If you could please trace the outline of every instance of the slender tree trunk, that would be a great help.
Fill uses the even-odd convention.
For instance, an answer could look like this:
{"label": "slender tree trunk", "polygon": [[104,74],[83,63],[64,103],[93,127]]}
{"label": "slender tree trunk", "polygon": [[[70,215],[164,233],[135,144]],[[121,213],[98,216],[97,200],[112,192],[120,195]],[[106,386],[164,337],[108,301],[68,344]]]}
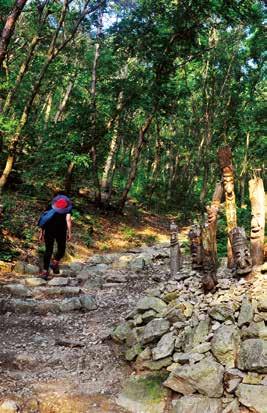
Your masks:
{"label": "slender tree trunk", "polygon": [[95,51],[93,63],[92,74],[91,91],[92,103],[91,108],[92,106],[92,114],[91,123],[92,139],[93,143],[90,151],[90,155],[92,160],[93,168],[93,177],[95,189],[95,202],[100,205],[101,201],[101,185],[98,174],[97,146],[96,144],[97,140],[97,117],[96,96],[97,74],[97,67],[100,54],[100,44],[99,37],[101,33],[102,29],[102,14],[100,14],[99,18],[97,34],[98,40],[95,45]]}
{"label": "slender tree trunk", "polygon": [[105,163],[104,170],[102,177],[101,184],[101,188],[104,194],[108,194],[110,189],[111,183],[111,173],[113,169],[114,164],[116,155],[120,146],[121,139],[120,130],[119,132],[120,126],[120,114],[122,110],[123,106],[123,94],[122,90],[119,94],[117,108],[117,115],[114,123],[115,123],[113,135],[110,145],[109,149],[109,153]]}
{"label": "slender tree trunk", "polygon": [[65,191],[69,194],[70,194],[72,187],[72,180],[74,167],[75,165],[73,161],[71,161],[68,166],[68,167],[65,179]]}
{"label": "slender tree trunk", "polygon": [[251,237],[250,235],[251,243],[251,252],[253,265],[261,265],[264,261],[264,240],[265,218],[265,194],[263,182],[262,178],[254,178],[249,181],[249,192],[251,204],[251,212],[252,216],[251,223]]}
{"label": "slender tree trunk", "polygon": [[203,181],[200,196],[200,200],[201,204],[203,204],[206,196],[207,194],[208,183],[209,173],[209,165],[208,160],[205,160],[204,164],[204,168]]}
{"label": "slender tree trunk", "polygon": [[27,1],[28,0],[16,0],[15,4],[10,14],[7,19],[4,27],[1,34],[0,41],[0,70],[1,68],[4,60],[7,53],[8,46],[14,30],[15,28],[16,22],[22,11]]}
{"label": "slender tree trunk", "polygon": [[[234,175],[233,170],[231,148],[228,146],[219,149],[218,153],[218,157],[221,170],[225,196],[225,210],[226,214],[227,226],[228,233],[237,226],[237,220],[236,207],[234,187]],[[231,244],[229,238],[228,240],[227,248],[228,254],[228,267],[232,268],[234,264]]]}
{"label": "slender tree trunk", "polygon": [[38,36],[34,36],[31,42],[28,53],[25,60],[22,64],[19,70],[19,72],[16,79],[15,84],[11,91],[8,94],[3,108],[3,112],[7,112],[20,85],[24,77],[28,70],[28,68],[34,54],[35,49],[40,39],[40,37]]}
{"label": "slender tree trunk", "polygon": [[132,184],[136,176],[138,163],[140,158],[141,151],[145,142],[145,136],[152,122],[154,114],[152,113],[153,114],[149,115],[144,124],[140,129],[138,139],[137,146],[135,147],[132,162],[130,171],[127,182],[123,191],[122,195],[120,199],[119,204],[120,209],[123,209],[125,205],[129,191],[130,191]]}
{"label": "slender tree trunk", "polygon": [[241,208],[245,208],[246,207],[245,202],[245,186],[246,182],[247,172],[248,160],[247,162],[248,157],[248,153],[250,137],[250,133],[248,132],[247,131],[246,138],[246,144],[244,158],[243,163],[243,167],[241,172],[240,181],[240,194]]}
{"label": "slender tree trunk", "polygon": [[60,120],[62,120],[62,115],[65,109],[70,95],[74,85],[75,81],[75,79],[72,79],[68,84],[64,95],[62,100],[57,111],[55,116],[54,121],[56,123]]}

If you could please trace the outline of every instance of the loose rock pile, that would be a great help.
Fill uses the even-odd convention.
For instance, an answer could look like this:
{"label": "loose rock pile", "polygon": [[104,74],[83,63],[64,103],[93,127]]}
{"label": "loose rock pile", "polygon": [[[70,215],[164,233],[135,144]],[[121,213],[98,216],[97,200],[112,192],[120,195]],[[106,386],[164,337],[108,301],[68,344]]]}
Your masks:
{"label": "loose rock pile", "polygon": [[228,413],[249,412],[267,413],[267,279],[266,274],[258,272],[251,281],[233,279],[226,267],[222,266],[218,272],[218,288],[215,293],[204,295],[201,288],[200,277],[196,272],[185,268],[172,280],[161,282],[157,288],[147,291],[145,296],[138,301],[134,310],[126,316],[125,321],[116,327],[112,334],[113,339],[124,346],[126,359],[132,363],[137,374],[165,369],[168,374],[163,385],[172,390],[176,400],[173,404],[171,413]]}

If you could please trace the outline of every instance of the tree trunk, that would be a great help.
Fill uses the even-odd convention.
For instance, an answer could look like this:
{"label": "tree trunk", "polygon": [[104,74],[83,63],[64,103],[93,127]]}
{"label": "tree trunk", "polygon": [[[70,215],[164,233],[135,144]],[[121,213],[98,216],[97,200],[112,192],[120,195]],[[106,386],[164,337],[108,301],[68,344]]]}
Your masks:
{"label": "tree trunk", "polygon": [[93,143],[90,151],[90,155],[92,160],[93,168],[93,178],[95,189],[95,201],[97,204],[101,204],[101,186],[98,174],[97,148],[96,142],[97,142],[97,118],[96,95],[97,73],[97,67],[100,54],[100,46],[99,37],[101,33],[102,29],[102,14],[100,14],[98,23],[97,36],[98,40],[95,45],[95,51],[93,63],[92,73],[91,92],[92,102],[91,109],[92,107],[91,130],[91,136]]}
{"label": "tree trunk", "polygon": [[72,180],[74,167],[75,165],[73,161],[71,161],[68,166],[68,167],[65,179],[65,190],[67,194],[70,194],[72,187]]}
{"label": "tree trunk", "polygon": [[140,129],[138,139],[137,146],[135,147],[133,156],[132,163],[128,179],[125,187],[122,194],[121,198],[119,202],[119,206],[121,210],[124,208],[127,198],[129,192],[131,188],[133,182],[136,176],[138,163],[139,161],[142,148],[145,142],[145,136],[152,122],[154,114],[150,114],[152,115],[149,115],[144,124]]}
{"label": "tree trunk", "polygon": [[68,84],[64,95],[62,100],[57,111],[55,116],[54,121],[56,123],[60,120],[62,120],[62,115],[64,111],[68,101],[70,95],[74,85],[75,81],[75,79],[72,79]]}
{"label": "tree trunk", "polygon": [[123,104],[123,93],[122,90],[119,94],[118,98],[117,111],[117,115],[114,122],[114,130],[112,138],[109,149],[109,153],[105,163],[104,170],[102,177],[101,184],[101,189],[104,196],[110,192],[111,182],[111,177],[116,155],[119,149],[121,140],[121,136],[119,131],[120,125],[120,114],[122,110]]}
{"label": "tree trunk", "polygon": [[[219,149],[218,153],[218,157],[221,170],[224,190],[225,196],[225,206],[227,225],[228,235],[231,230],[237,226],[237,221],[236,208],[234,186],[234,178],[232,160],[231,148],[228,146]],[[228,268],[232,268],[234,264],[231,245],[229,239],[228,240],[227,248],[228,254]]]}
{"label": "tree trunk", "polygon": [[254,178],[249,181],[249,192],[251,204],[251,212],[252,216],[251,223],[251,237],[250,235],[251,243],[251,252],[253,265],[261,265],[264,261],[264,240],[265,218],[265,194],[263,182],[262,178]]}
{"label": "tree trunk", "polygon": [[14,30],[15,28],[16,22],[22,11],[27,1],[28,0],[17,0],[10,14],[7,19],[4,27],[1,34],[0,41],[0,70],[2,66],[2,65],[7,53],[8,46]]}
{"label": "tree trunk", "polygon": [[240,176],[240,198],[241,208],[245,208],[246,207],[245,202],[245,188],[247,172],[248,160],[247,162],[249,145],[250,138],[250,134],[251,133],[247,132],[246,137],[246,145],[243,163],[243,167]]}
{"label": "tree trunk", "polygon": [[15,84],[11,91],[7,95],[3,109],[3,112],[7,112],[18,89],[28,69],[30,62],[31,61],[34,54],[34,51],[40,39],[40,37],[38,36],[34,36],[31,42],[27,57],[20,67],[19,72],[16,79]]}

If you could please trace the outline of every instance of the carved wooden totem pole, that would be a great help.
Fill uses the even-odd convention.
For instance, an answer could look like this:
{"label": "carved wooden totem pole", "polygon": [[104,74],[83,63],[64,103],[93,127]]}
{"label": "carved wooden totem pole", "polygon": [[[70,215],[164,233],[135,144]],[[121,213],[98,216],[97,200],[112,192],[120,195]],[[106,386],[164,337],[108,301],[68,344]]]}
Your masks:
{"label": "carved wooden totem pole", "polygon": [[229,232],[229,237],[232,248],[233,253],[234,263],[235,274],[238,276],[242,276],[246,275],[250,273],[252,269],[252,261],[250,253],[249,243],[248,243],[244,229],[240,227],[236,227]]}
{"label": "carved wooden totem pole", "polygon": [[179,244],[178,237],[178,228],[176,224],[172,221],[170,225],[170,261],[171,277],[175,276],[177,272],[180,268],[181,261]]}
{"label": "carved wooden totem pole", "polygon": [[[218,157],[221,170],[222,174],[222,180],[224,189],[225,197],[225,206],[227,225],[228,233],[237,226],[237,221],[236,208],[234,188],[234,175],[233,170],[231,148],[228,146],[219,149],[218,153]],[[227,251],[228,255],[228,268],[230,268],[234,265],[231,245],[228,239]]]}
{"label": "carved wooden totem pole", "polygon": [[194,270],[198,270],[202,269],[202,263],[203,259],[202,254],[202,248],[201,233],[201,229],[199,225],[194,225],[190,230],[188,235],[190,240],[190,248],[191,252],[192,268]]}
{"label": "carved wooden totem pole", "polygon": [[263,182],[261,178],[256,177],[256,178],[249,180],[249,192],[251,204],[251,212],[252,216],[251,225],[251,237],[250,235],[251,243],[251,253],[253,265],[261,265],[264,261],[264,239],[265,217],[265,194]]}
{"label": "carved wooden totem pole", "polygon": [[202,260],[203,270],[202,285],[205,292],[211,291],[215,286],[218,283],[216,275],[217,267],[217,241],[216,237],[217,229],[217,217],[220,204],[223,192],[223,188],[221,183],[217,183],[215,189],[212,200],[211,205],[206,207],[208,215],[202,228]]}

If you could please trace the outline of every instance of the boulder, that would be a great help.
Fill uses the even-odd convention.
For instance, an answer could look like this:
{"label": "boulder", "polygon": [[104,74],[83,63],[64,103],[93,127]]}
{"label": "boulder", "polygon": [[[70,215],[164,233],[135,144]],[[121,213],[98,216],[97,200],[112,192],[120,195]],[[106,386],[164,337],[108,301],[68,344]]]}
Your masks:
{"label": "boulder", "polygon": [[222,322],[226,320],[230,320],[234,321],[235,320],[234,316],[235,310],[232,305],[221,304],[213,306],[211,309],[209,313],[210,317],[211,317],[216,320]]}
{"label": "boulder", "polygon": [[22,261],[17,261],[15,265],[13,270],[15,270],[13,271],[20,274],[24,274],[25,273],[25,269],[26,263]]}
{"label": "boulder", "polygon": [[159,341],[156,347],[152,349],[152,356],[153,360],[158,360],[166,357],[172,354],[174,349],[174,345],[175,339],[173,333],[168,333],[164,335],[163,335]]}
{"label": "boulder", "polygon": [[98,306],[96,300],[94,296],[88,294],[84,294],[79,297],[80,302],[82,307],[88,311],[94,310],[97,309]]}
{"label": "boulder", "polygon": [[267,295],[266,293],[262,295],[258,298],[258,310],[263,311],[267,311]]}
{"label": "boulder", "polygon": [[25,266],[24,272],[27,274],[38,274],[39,270],[39,267],[36,265],[26,263]]}
{"label": "boulder", "polygon": [[236,394],[240,402],[245,406],[249,408],[249,411],[256,413],[267,413],[267,386],[258,385],[240,384],[237,389]]}
{"label": "boulder", "polygon": [[158,318],[151,321],[144,327],[144,331],[141,337],[141,343],[144,344],[150,343],[158,339],[163,335],[169,331],[170,325],[169,321],[162,318]]}
{"label": "boulder", "polygon": [[240,335],[238,327],[234,325],[222,325],[219,329],[215,331],[214,335],[211,341],[211,350],[216,359],[222,364],[227,367],[231,368],[235,367],[236,363],[237,356],[239,351],[240,339]]}
{"label": "boulder", "polygon": [[24,286],[20,284],[8,284],[10,285],[6,285],[5,290],[13,296],[16,297],[20,298],[24,298],[31,297],[32,294],[30,290]]}
{"label": "boulder", "polygon": [[139,359],[136,365],[136,366],[138,370],[145,370],[158,371],[169,366],[173,363],[173,361],[171,357],[166,357],[164,358],[159,360],[153,361],[155,360],[144,360],[141,363]]}
{"label": "boulder", "polygon": [[167,394],[167,389],[164,389],[161,385],[162,380],[161,376],[157,375],[151,375],[144,377],[133,377],[127,380],[122,391],[116,400],[117,404],[121,406],[131,413],[139,413],[143,412],[148,413],[162,413],[165,411]]}
{"label": "boulder", "polygon": [[134,345],[125,352],[125,356],[126,360],[130,361],[134,360],[142,351],[142,348],[140,344],[138,343]]}
{"label": "boulder", "polygon": [[46,281],[39,277],[40,278],[36,277],[30,277],[25,279],[25,284],[29,286],[30,287],[38,287],[44,285],[48,284],[47,283]]}
{"label": "boulder", "polygon": [[220,397],[223,393],[223,378],[224,368],[217,362],[210,359],[205,359],[197,363],[192,365],[179,367],[172,372],[169,377],[164,383],[164,385],[179,393],[186,395],[194,393],[196,391],[209,397]]}
{"label": "boulder", "polygon": [[114,340],[115,341],[121,343],[122,343],[127,340],[126,339],[128,334],[131,333],[132,329],[131,330],[132,324],[133,323],[127,322],[123,322],[114,329],[111,335]]}
{"label": "boulder", "polygon": [[151,309],[159,313],[166,309],[167,306],[165,302],[159,298],[158,297],[154,297],[146,296],[148,297],[141,298],[138,302],[136,306],[136,309],[140,312],[144,312]]}
{"label": "boulder", "polygon": [[238,368],[245,371],[255,371],[261,373],[267,373],[267,341],[260,339],[249,339],[242,342],[240,347],[240,351],[238,359]]}
{"label": "boulder", "polygon": [[222,413],[239,413],[241,412],[239,408],[239,403],[237,399],[233,399],[223,410]]}
{"label": "boulder", "polygon": [[139,257],[136,257],[129,262],[129,268],[133,271],[141,271],[145,268],[146,262],[145,264],[145,259],[141,256],[137,256]]}
{"label": "boulder", "polygon": [[67,286],[69,282],[70,281],[66,278],[60,277],[55,277],[51,279],[48,283],[49,286]]}
{"label": "boulder", "polygon": [[246,324],[250,323],[253,319],[253,309],[252,305],[246,296],[245,296],[242,301],[241,307],[238,319],[238,326],[241,327],[245,324]]}
{"label": "boulder", "polygon": [[171,413],[222,413],[222,405],[221,400],[217,399],[213,399],[205,396],[197,395],[193,395],[191,396],[184,396],[178,400],[171,411]]}
{"label": "boulder", "polygon": [[63,300],[60,304],[60,311],[63,312],[70,312],[72,311],[81,309],[81,303],[79,298],[75,297],[71,298],[67,298]]}

